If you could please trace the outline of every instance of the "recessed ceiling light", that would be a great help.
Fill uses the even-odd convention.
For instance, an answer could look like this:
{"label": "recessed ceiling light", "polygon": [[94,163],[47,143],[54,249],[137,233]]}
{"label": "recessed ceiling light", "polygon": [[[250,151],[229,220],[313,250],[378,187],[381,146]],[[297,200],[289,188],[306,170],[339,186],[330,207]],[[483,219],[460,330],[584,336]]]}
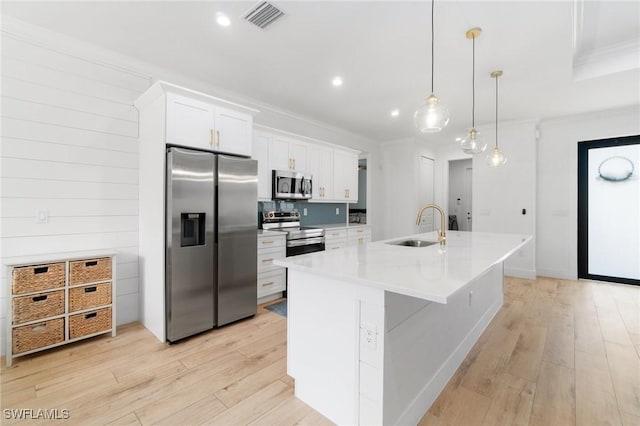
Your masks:
{"label": "recessed ceiling light", "polygon": [[221,12],[217,12],[216,15],[216,20],[219,25],[225,27],[230,26],[231,22],[228,16]]}
{"label": "recessed ceiling light", "polygon": [[457,137],[455,140],[458,142],[462,140],[462,138],[461,137]]}
{"label": "recessed ceiling light", "polygon": [[338,76],[337,76],[333,78],[332,83],[335,86],[341,86],[343,83],[342,77]]}
{"label": "recessed ceiling light", "polygon": [[395,110],[392,110],[390,114],[391,114],[392,117],[396,117],[399,116],[399,110],[397,109],[393,109]]}

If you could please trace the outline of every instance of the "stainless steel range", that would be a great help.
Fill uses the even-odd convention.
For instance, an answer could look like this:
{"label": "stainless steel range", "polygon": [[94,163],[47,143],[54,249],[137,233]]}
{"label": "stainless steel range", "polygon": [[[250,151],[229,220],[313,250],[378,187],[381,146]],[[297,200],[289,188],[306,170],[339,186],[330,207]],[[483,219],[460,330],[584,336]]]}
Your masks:
{"label": "stainless steel range", "polygon": [[287,233],[286,240],[286,255],[287,257],[325,250],[325,230],[321,228],[305,227],[300,227],[300,213],[296,210],[290,211],[264,211],[262,214],[262,229],[269,230],[282,231]]}

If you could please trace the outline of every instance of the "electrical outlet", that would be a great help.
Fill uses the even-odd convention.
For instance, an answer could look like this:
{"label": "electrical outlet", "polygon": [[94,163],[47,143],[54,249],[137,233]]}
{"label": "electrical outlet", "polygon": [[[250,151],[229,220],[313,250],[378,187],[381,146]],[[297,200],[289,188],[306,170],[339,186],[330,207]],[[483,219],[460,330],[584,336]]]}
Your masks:
{"label": "electrical outlet", "polygon": [[49,213],[48,209],[39,209],[37,210],[36,219],[36,223],[41,224],[48,223],[49,221]]}
{"label": "electrical outlet", "polygon": [[303,216],[307,216],[307,208],[303,208]]}
{"label": "electrical outlet", "polygon": [[375,350],[376,349],[377,341],[376,326],[372,324],[363,323],[361,324],[362,330],[362,344],[366,347],[370,349]]}
{"label": "electrical outlet", "polygon": [[338,207],[336,207],[336,215],[339,215],[340,213],[340,208]]}

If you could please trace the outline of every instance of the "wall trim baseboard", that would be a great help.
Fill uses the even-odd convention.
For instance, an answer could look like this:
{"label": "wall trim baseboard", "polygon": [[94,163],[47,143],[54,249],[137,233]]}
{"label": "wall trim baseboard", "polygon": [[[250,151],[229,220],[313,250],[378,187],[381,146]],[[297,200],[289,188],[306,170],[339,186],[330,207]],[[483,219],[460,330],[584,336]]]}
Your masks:
{"label": "wall trim baseboard", "polygon": [[504,275],[519,278],[535,280],[537,275],[536,270],[532,270],[516,268],[511,268],[505,267],[504,271]]}
{"label": "wall trim baseboard", "polygon": [[500,300],[494,303],[486,312],[431,379],[419,393],[414,400],[399,418],[396,424],[402,425],[407,424],[417,424],[432,405],[448,383],[464,360],[474,345],[503,305],[503,297]]}
{"label": "wall trim baseboard", "polygon": [[537,276],[542,277],[546,277],[560,279],[577,280],[577,272],[571,272],[567,270],[545,269],[537,269]]}

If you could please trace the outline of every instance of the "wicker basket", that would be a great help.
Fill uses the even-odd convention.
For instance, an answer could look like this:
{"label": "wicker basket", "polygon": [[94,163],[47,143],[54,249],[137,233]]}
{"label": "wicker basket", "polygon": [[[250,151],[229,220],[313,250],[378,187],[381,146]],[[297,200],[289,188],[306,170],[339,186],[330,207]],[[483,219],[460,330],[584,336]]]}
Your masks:
{"label": "wicker basket", "polygon": [[47,346],[64,341],[64,318],[60,318],[15,328],[12,331],[12,340],[13,354],[16,354]]}
{"label": "wicker basket", "polygon": [[69,311],[72,312],[111,304],[112,299],[111,288],[111,282],[105,283],[73,288],[69,289]]}
{"label": "wicker basket", "polygon": [[40,291],[55,288],[64,287],[65,283],[65,262],[58,263],[35,265],[14,268],[12,275],[12,288],[13,294],[21,294]]}
{"label": "wicker basket", "polygon": [[72,339],[99,332],[110,330],[112,325],[112,319],[111,308],[105,308],[97,310],[69,316],[69,325],[70,339]]}
{"label": "wicker basket", "polygon": [[111,279],[111,258],[100,258],[98,259],[89,259],[78,261],[74,261],[70,262],[70,275],[69,284],[72,285],[102,281]]}
{"label": "wicker basket", "polygon": [[19,324],[40,319],[64,314],[65,310],[64,297],[64,290],[42,293],[26,296],[16,297],[13,301],[13,324]]}

